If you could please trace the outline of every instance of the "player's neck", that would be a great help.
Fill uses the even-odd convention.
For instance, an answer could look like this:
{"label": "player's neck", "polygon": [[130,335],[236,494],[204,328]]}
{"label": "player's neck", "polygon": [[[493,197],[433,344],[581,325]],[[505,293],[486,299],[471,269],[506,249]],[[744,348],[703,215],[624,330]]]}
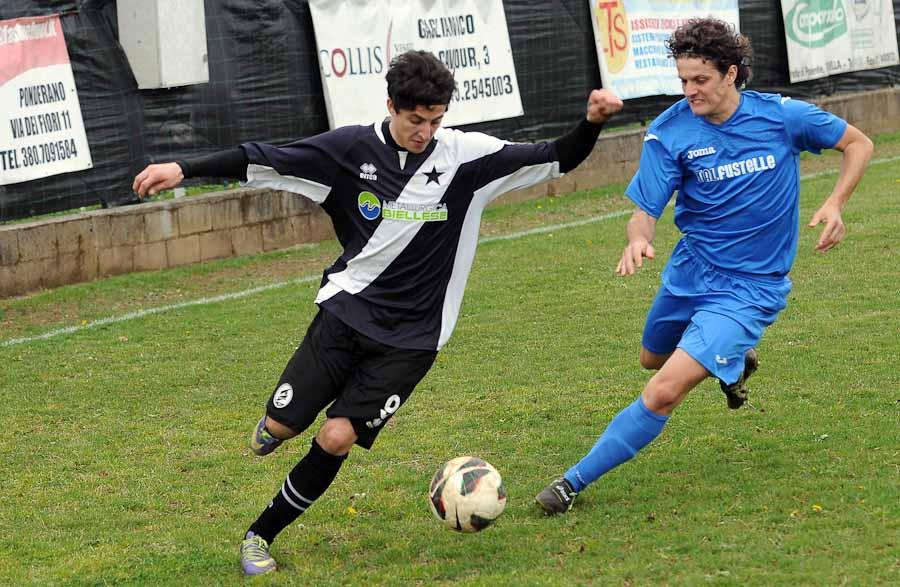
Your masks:
{"label": "player's neck", "polygon": [[389,120],[387,126],[388,132],[391,142],[393,142],[393,146],[398,147],[400,146],[394,126],[393,120]]}
{"label": "player's neck", "polygon": [[741,98],[740,92],[735,88],[733,91],[726,94],[719,106],[715,111],[705,116],[706,120],[711,123],[716,125],[720,125],[726,122],[737,110],[740,104]]}
{"label": "player's neck", "polygon": [[407,149],[403,147],[397,142],[393,127],[390,119],[386,119],[382,127],[382,131],[384,135],[386,145],[399,151],[406,151]]}

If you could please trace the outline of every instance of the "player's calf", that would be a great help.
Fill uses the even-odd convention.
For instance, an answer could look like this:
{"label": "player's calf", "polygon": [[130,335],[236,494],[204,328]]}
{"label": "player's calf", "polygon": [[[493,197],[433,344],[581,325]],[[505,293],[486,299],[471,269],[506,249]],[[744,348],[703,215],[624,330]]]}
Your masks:
{"label": "player's calf", "polygon": [[746,386],[746,382],[757,370],[759,365],[758,354],[755,349],[750,349],[745,354],[745,361],[743,373],[739,379],[734,383],[729,385],[720,380],[720,387],[725,395],[730,409],[739,409],[748,399],[749,390]]}

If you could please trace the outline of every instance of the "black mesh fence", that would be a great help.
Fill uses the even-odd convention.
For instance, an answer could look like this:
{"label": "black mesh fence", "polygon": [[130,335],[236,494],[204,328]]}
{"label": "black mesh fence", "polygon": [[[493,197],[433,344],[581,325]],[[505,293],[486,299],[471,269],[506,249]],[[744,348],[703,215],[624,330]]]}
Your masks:
{"label": "black mesh fence", "polygon": [[[134,175],[148,163],[216,151],[250,140],[280,143],[322,132],[328,127],[309,6],[305,0],[205,0],[210,83],[162,90],[139,90],[118,39],[115,0],[1,0],[0,20],[59,13],[72,65],[94,168],[0,187],[0,221],[97,204],[113,206],[137,201],[130,189]],[[505,0],[504,5],[524,110],[524,116],[466,126],[516,142],[554,138],[572,126],[583,111],[589,90],[601,85],[588,3],[583,0]],[[900,85],[900,66],[846,74],[790,85],[780,0],[740,0],[741,29],[753,40],[756,57],[751,88],[806,98]],[[679,97],[658,96],[626,101],[626,110],[614,120],[616,125],[644,124]],[[894,14],[900,31],[900,0],[894,0]]]}

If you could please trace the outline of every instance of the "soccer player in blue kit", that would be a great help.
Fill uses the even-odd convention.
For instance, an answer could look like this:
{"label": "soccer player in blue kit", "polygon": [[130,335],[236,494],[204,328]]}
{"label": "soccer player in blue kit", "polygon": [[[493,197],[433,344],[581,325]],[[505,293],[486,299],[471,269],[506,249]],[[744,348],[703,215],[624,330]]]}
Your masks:
{"label": "soccer player in blue kit", "polygon": [[289,472],[278,492],[245,534],[240,549],[243,572],[250,575],[272,572],[277,566],[268,549],[276,536],[319,498],[332,483],[354,444],[367,449],[424,376],[454,329],[477,245],[482,210],[499,195],[556,177],[575,168],[591,153],[603,123],[623,106],[621,100],[606,90],[591,91],[585,117],[569,132],[554,141],[532,144],[509,143],[487,135],[440,128],[456,85],[452,73],[431,53],[409,50],[393,60],[386,75],[389,118],[367,125],[343,127],[283,146],[252,143],[210,155],[149,166],[135,177],[134,190],[142,196],[177,186],[185,177],[231,177],[246,180],[246,185],[284,190],[303,195],[321,206],[331,218],[343,253],[325,272],[315,301],[320,309],[269,398],[266,411],[251,435],[250,446],[256,455],[268,455],[285,440],[304,432],[323,410],[327,417],[313,438],[308,454]]}
{"label": "soccer player in blue kit", "polygon": [[588,454],[538,494],[535,501],[549,514],[567,512],[579,492],[613,468],[630,459],[660,434],[670,415],[692,389],[709,376],[718,378],[730,408],[739,408],[747,399],[746,379],[756,370],[758,359],[754,347],[785,305],[791,284],[788,274],[797,251],[799,228],[799,153],[830,148],[843,152],[841,171],[831,194],[814,214],[808,226],[825,225],[815,248],[823,253],[841,242],[845,231],[840,213],[863,174],[874,147],[869,139],[849,123],[808,103],[777,95],[740,90],[749,78],[752,50],[748,39],[722,20],[694,18],[676,29],[666,44],[675,61],[685,97],[656,117],[645,135],[639,169],[625,193],[638,206],[627,226],[628,243],[615,270],[622,276],[634,274],[645,258],[654,259],[655,224],[676,190],[674,221],[683,234],[663,272],[661,286],[647,316],[643,333],[640,365],[657,371],[634,402],[614,417]]}

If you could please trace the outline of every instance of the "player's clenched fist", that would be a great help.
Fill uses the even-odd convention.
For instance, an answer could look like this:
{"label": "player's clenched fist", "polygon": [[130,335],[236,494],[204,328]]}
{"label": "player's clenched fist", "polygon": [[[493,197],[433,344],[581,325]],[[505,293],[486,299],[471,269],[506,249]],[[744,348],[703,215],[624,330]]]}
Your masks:
{"label": "player's clenched fist", "polygon": [[142,197],[149,195],[155,195],[160,191],[173,188],[179,185],[184,178],[183,172],[181,167],[178,163],[170,162],[172,163],[152,164],[148,166],[136,176],[133,185],[133,191]]}
{"label": "player's clenched fist", "polygon": [[597,124],[605,122],[614,114],[623,108],[623,103],[620,98],[608,90],[602,89],[592,91],[589,97],[587,112],[587,119],[591,122]]}

